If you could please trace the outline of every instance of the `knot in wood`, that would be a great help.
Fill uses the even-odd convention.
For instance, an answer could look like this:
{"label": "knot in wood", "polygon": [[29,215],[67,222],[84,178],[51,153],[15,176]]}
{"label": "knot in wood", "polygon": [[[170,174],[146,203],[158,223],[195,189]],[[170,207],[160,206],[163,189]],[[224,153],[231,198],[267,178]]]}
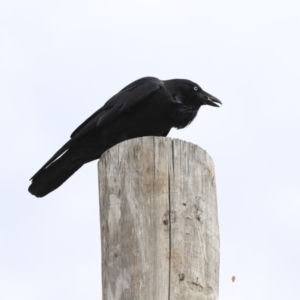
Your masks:
{"label": "knot in wood", "polygon": [[180,273],[179,276],[179,280],[182,281],[185,279],[185,274],[184,273]]}
{"label": "knot in wood", "polygon": [[166,212],[164,215],[163,219],[163,223],[164,225],[168,225],[169,223],[169,212]]}

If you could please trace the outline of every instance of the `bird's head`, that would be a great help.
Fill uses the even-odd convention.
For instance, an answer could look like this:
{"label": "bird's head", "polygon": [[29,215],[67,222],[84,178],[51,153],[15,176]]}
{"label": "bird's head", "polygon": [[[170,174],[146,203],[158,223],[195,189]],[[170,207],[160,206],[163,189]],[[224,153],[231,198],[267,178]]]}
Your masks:
{"label": "bird's head", "polygon": [[197,84],[189,80],[183,79],[175,79],[169,80],[164,82],[172,93],[175,102],[181,103],[186,106],[193,108],[197,110],[199,109],[201,105],[208,105],[218,107],[220,106],[217,104],[222,104],[220,100],[210,94],[206,92]]}

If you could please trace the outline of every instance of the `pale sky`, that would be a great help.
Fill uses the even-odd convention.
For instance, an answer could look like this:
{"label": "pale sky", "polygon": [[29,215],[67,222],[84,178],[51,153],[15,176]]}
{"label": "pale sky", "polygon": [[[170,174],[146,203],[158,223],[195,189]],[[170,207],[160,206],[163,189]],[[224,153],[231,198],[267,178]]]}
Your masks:
{"label": "pale sky", "polygon": [[[46,197],[39,200],[28,193],[29,178],[67,141],[72,131],[125,85],[143,76],[154,76],[161,79],[184,78],[197,82],[202,88],[224,102],[221,108],[203,107],[194,122],[187,129],[170,131],[169,136],[194,143],[207,150],[214,160],[216,170],[221,241],[220,300],[267,300],[296,299],[298,294],[300,261],[300,178],[299,105],[300,54],[300,2],[295,0],[209,1],[108,0],[104,1],[28,1],[0,0],[0,110],[1,116],[0,181],[0,300],[101,299],[100,237],[97,174],[97,161],[86,165],[60,188]],[[231,275],[236,275],[236,282],[231,282]]]}

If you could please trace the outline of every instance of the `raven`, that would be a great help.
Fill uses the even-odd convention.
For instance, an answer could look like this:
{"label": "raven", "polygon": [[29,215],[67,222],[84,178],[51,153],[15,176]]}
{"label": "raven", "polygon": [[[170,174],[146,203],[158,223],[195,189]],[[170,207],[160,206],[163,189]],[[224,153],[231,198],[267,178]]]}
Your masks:
{"label": "raven", "polygon": [[135,81],[128,85],[110,99],[98,110],[84,122],[71,134],[71,138],[51,157],[35,175],[31,178],[32,182],[28,189],[30,193],[38,197],[43,197],[57,188],[62,184],[80,168],[84,164],[97,159],[109,148],[123,141],[134,138],[146,136],[167,136],[172,127],[179,129],[183,128],[190,124],[196,116],[201,105],[209,105],[218,107],[217,103],[222,104],[220,100],[204,91],[203,91],[199,85],[191,81],[184,79],[160,80],[153,77],[145,77]]}

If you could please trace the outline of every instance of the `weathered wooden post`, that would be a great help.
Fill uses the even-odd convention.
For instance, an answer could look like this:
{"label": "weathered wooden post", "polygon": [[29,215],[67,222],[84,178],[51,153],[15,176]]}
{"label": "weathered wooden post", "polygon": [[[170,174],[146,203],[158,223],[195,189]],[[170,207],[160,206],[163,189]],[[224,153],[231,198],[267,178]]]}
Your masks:
{"label": "weathered wooden post", "polygon": [[99,183],[102,250],[102,278],[103,300],[218,300],[219,265],[219,235],[215,178],[213,162],[209,155],[198,146],[179,140],[160,137],[144,137],[126,141],[115,146],[103,154],[99,162]]}

